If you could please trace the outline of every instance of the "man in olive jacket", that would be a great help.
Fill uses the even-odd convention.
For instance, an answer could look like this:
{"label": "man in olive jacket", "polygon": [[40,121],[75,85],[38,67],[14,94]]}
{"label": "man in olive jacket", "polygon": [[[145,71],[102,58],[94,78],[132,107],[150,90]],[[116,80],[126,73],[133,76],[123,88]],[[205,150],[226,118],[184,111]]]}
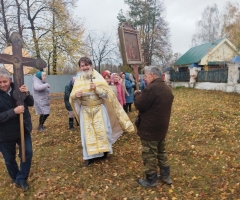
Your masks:
{"label": "man in olive jacket", "polygon": [[[165,150],[165,138],[168,130],[171,112],[172,103],[174,98],[170,87],[163,81],[161,77],[161,73],[160,69],[154,66],[148,66],[144,68],[145,73],[144,77],[147,83],[147,87],[142,92],[138,91],[135,91],[135,96],[134,103],[136,108],[139,112],[140,122],[137,128],[138,128],[137,133],[141,139],[142,147],[142,157],[144,165],[144,169],[146,177],[146,179],[139,179],[138,183],[144,187],[153,187],[157,186],[158,182],[158,178],[163,182],[167,184],[172,184],[172,181],[170,177],[170,168],[168,164],[166,151]],[[160,168],[160,176],[157,175],[157,166],[161,167]]]}

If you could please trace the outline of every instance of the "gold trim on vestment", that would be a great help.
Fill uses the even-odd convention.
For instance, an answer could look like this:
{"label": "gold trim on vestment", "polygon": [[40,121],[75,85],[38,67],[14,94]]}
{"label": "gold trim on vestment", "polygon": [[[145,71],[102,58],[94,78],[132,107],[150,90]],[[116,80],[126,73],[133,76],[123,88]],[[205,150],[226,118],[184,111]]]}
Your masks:
{"label": "gold trim on vestment", "polygon": [[83,106],[93,106],[100,105],[104,102],[103,101],[102,99],[94,100],[88,99],[90,100],[86,101],[82,100],[81,103]]}
{"label": "gold trim on vestment", "polygon": [[[103,100],[106,106],[113,132],[112,131],[112,136],[113,140],[110,142],[114,143],[119,136],[120,136],[122,132],[116,132],[113,130],[119,130],[119,128],[126,132],[134,132],[135,130],[133,125],[127,114],[126,114],[115,95],[112,89],[106,82],[104,79],[97,71],[93,70],[93,81],[97,87],[96,90],[90,90],[90,79],[85,79],[81,76],[75,79],[74,85],[72,91],[70,95],[70,102],[75,114],[79,122],[79,114],[80,110],[79,109],[83,102],[86,97],[87,99],[89,95],[100,96],[96,92],[100,91],[107,94],[107,98]],[[96,138],[100,137],[102,139],[98,141],[103,141],[102,132],[103,125],[105,126],[103,117],[103,113],[101,105],[95,105],[94,103],[90,106],[94,109],[94,113],[93,120],[96,116],[99,120],[93,121],[98,125],[92,127],[99,127],[100,133],[96,130],[98,134],[97,134]],[[91,122],[92,123],[94,122],[90,120],[91,116],[86,114],[91,111],[85,110],[90,108],[88,104],[84,109],[86,113],[83,115],[84,121],[84,135],[88,134],[87,129],[89,129],[92,131],[87,124]],[[89,147],[86,140],[87,148],[91,148],[90,152],[96,152],[104,149],[101,144],[98,148]],[[75,93],[80,90],[84,93],[83,94],[81,98],[75,98]],[[95,112],[97,111],[96,107],[99,107],[99,111],[101,114],[102,120],[99,119],[100,114]],[[105,130],[106,139],[107,138],[106,129]],[[90,132],[91,136],[94,133]]]}
{"label": "gold trim on vestment", "polygon": [[107,136],[106,131],[102,109],[101,105],[97,105],[99,106],[87,106],[83,108],[83,117],[85,121],[84,126],[85,141],[86,141],[88,155],[97,154],[103,152],[108,152],[109,150],[109,144]]}

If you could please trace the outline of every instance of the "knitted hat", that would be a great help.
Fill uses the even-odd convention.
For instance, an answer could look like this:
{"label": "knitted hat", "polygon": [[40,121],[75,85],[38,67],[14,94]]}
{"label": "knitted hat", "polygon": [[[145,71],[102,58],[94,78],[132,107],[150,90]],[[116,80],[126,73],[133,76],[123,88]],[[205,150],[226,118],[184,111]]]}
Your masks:
{"label": "knitted hat", "polygon": [[42,71],[38,71],[35,76],[41,80],[42,80]]}
{"label": "knitted hat", "polygon": [[39,71],[34,75],[41,80],[42,80],[42,75],[44,74],[45,76],[46,72],[42,71]]}

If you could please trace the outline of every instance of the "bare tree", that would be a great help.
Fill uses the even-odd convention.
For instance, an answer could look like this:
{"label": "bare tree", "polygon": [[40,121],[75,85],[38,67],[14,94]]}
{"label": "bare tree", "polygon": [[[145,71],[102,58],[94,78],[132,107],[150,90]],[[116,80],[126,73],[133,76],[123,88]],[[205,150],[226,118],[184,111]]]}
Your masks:
{"label": "bare tree", "polygon": [[195,33],[192,37],[192,46],[196,46],[203,43],[212,42],[220,37],[220,26],[219,13],[218,8],[216,4],[211,5],[213,6],[207,6],[204,10],[202,14],[202,19],[196,22],[196,29]]}
{"label": "bare tree", "polygon": [[92,58],[94,65],[98,68],[98,72],[101,72],[101,64],[104,63],[116,62],[115,53],[115,52],[117,49],[117,45],[112,42],[112,38],[111,36],[104,33],[99,37],[95,34],[91,33],[93,34],[89,34],[87,38],[87,42],[89,49],[89,53]]}
{"label": "bare tree", "polygon": [[47,0],[43,1],[35,0],[0,0],[1,5],[0,12],[0,21],[4,25],[0,27],[0,49],[10,44],[9,38],[12,31],[18,31],[22,36],[24,41],[27,41],[24,48],[31,52],[30,53],[32,57],[41,57],[48,62],[48,73],[50,73],[52,68],[53,74],[57,74],[61,69],[67,65],[70,67],[76,66],[76,57],[79,53],[84,54],[83,45],[84,47],[83,39],[84,27],[80,19],[74,19],[72,10],[77,0]]}
{"label": "bare tree", "polygon": [[1,16],[1,21],[3,25],[4,28],[3,32],[3,36],[4,36],[6,37],[1,37],[2,41],[3,41],[5,42],[1,44],[4,45],[6,44],[7,46],[10,45],[10,32],[8,27],[7,18],[6,14],[9,7],[9,5],[6,5],[4,1],[5,0],[1,0],[1,12],[0,10]]}
{"label": "bare tree", "polygon": [[28,21],[29,19],[30,26],[27,28],[31,29],[33,41],[34,42],[36,57],[41,57],[40,52],[39,43],[39,39],[49,31],[47,27],[46,29],[46,23],[44,23],[44,21],[46,22],[46,16],[50,16],[48,14],[49,8],[45,1],[39,1],[35,0],[35,1],[26,0],[26,16]]}
{"label": "bare tree", "polygon": [[238,3],[235,3],[227,2],[223,12],[222,15],[222,31],[221,33],[222,37],[226,37],[227,38],[236,46],[239,51],[240,49],[240,9]]}

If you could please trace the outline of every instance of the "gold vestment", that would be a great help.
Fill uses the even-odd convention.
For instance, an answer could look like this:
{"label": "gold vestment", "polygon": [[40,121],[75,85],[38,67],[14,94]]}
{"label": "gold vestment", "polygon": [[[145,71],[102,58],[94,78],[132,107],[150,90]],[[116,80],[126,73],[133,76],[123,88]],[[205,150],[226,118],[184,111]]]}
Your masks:
{"label": "gold vestment", "polygon": [[[119,138],[123,131],[126,132],[134,132],[134,127],[131,121],[128,116],[123,109],[111,88],[106,82],[102,76],[95,70],[93,70],[92,79],[88,79],[81,75],[80,77],[76,77],[72,91],[70,95],[70,102],[76,117],[79,122],[80,106],[84,106],[82,110],[82,114],[84,121],[84,131],[86,144],[88,155],[96,154],[102,152],[108,152],[109,148],[108,139],[107,137],[102,106],[103,103],[105,103],[108,115],[112,129],[112,138],[111,145]],[[81,98],[76,98],[75,93],[80,90],[84,93]],[[95,83],[96,87],[95,91],[90,89],[90,82],[91,80]],[[106,94],[107,98],[105,99],[99,98],[102,94]]]}

